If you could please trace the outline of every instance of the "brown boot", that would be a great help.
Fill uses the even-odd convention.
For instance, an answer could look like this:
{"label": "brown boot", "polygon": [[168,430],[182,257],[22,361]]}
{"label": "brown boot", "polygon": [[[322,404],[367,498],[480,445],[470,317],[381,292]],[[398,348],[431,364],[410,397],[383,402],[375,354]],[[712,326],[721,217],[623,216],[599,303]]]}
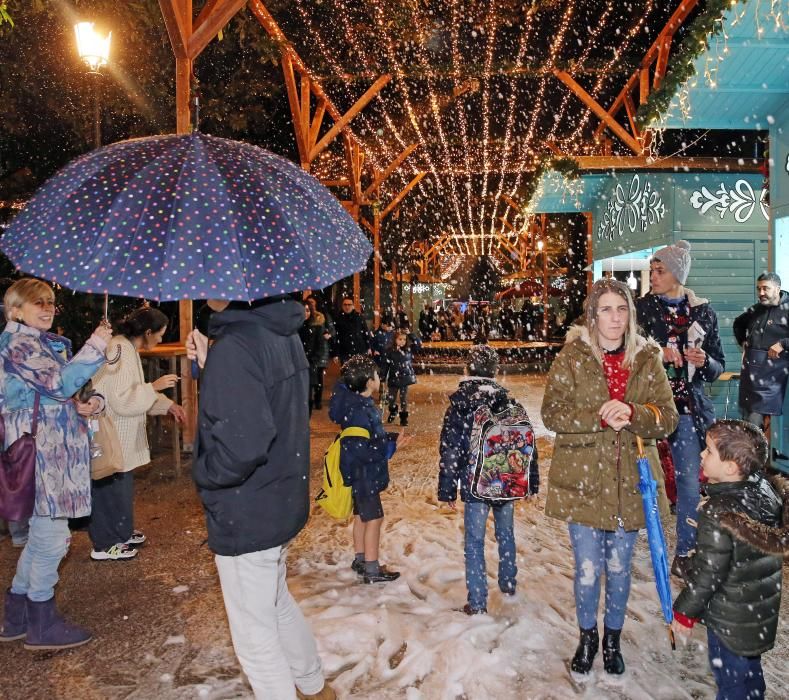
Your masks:
{"label": "brown boot", "polygon": [[297,689],[296,690],[297,697],[301,700],[336,700],[336,694],[332,687],[325,683],[324,686],[317,694],[306,695]]}

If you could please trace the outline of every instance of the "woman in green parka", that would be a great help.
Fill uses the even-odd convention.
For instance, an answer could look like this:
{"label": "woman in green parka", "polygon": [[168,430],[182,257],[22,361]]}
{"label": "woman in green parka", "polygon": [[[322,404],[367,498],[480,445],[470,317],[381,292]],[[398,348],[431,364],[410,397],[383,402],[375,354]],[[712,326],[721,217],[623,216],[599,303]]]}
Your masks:
{"label": "woman in green parka", "polygon": [[588,674],[598,649],[597,613],[602,576],[605,572],[605,610],[603,648],[604,666],[607,673],[620,674],[625,670],[619,642],[630,588],[631,557],[639,529],[646,527],[638,481],[636,435],[642,438],[658,488],[660,513],[666,518],[669,512],[655,439],[667,437],[676,428],[678,417],[658,344],[637,334],[635,309],[629,288],[614,279],[602,279],[594,284],[586,303],[585,325],[575,326],[569,331],[566,343],[552,365],[541,411],[545,426],[557,433],[548,484],[545,514],[567,522],[575,560],[574,591],[581,639],[571,664],[572,671]]}

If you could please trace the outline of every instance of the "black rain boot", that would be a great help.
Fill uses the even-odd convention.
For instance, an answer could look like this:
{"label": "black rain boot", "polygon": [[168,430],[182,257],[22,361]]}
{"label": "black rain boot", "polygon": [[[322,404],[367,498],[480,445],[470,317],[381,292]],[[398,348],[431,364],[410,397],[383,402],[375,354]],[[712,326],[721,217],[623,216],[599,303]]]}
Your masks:
{"label": "black rain boot", "polygon": [[408,424],[408,418],[409,414],[408,411],[402,411],[399,413],[400,421],[400,425],[403,426],[407,426]]}
{"label": "black rain boot", "polygon": [[571,668],[573,672],[584,674],[588,674],[592,668],[593,662],[598,650],[599,644],[599,636],[597,627],[589,629],[580,628],[580,641],[571,663]]}
{"label": "black rain boot", "polygon": [[397,414],[398,406],[395,404],[389,404],[389,414],[387,418],[387,423],[393,423],[395,420]]}
{"label": "black rain boot", "polygon": [[604,628],[604,634],[602,646],[604,667],[605,671],[610,674],[620,675],[624,673],[625,669],[625,664],[620,649],[620,638],[621,630],[613,630],[608,628]]}

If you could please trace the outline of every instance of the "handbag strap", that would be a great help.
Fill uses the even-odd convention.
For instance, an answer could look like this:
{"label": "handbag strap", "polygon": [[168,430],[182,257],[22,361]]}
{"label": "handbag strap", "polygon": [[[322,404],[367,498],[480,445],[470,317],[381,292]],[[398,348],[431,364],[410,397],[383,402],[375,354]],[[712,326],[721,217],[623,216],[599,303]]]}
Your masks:
{"label": "handbag strap", "polygon": [[[35,439],[37,432],[38,418],[40,403],[40,394],[36,392],[34,401],[32,425],[31,428],[31,434]],[[0,452],[4,449],[6,429],[5,428],[4,417],[0,415]]]}
{"label": "handbag strap", "polygon": [[33,417],[31,429],[31,434],[34,439],[37,434],[38,421],[40,404],[40,394],[36,391],[33,410]]}

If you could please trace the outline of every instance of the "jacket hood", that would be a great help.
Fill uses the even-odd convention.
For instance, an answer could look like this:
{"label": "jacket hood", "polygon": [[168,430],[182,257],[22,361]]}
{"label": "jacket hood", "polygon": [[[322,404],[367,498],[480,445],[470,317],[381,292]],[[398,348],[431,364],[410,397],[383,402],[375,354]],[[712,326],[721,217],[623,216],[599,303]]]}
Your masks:
{"label": "jacket hood", "polygon": [[332,421],[338,424],[342,424],[360,404],[364,403],[370,399],[350,390],[343,382],[337,382],[330,400],[329,409],[329,416]]}
{"label": "jacket hood", "polygon": [[[591,340],[588,330],[585,325],[572,325],[569,329],[566,335],[566,345],[577,339],[589,346],[591,349]],[[645,337],[641,335],[636,335],[636,344],[638,352],[649,346],[653,346],[659,349],[659,345],[654,339]]]}
{"label": "jacket hood", "polygon": [[210,330],[212,334],[222,333],[229,325],[240,322],[259,323],[274,334],[282,336],[290,336],[297,332],[304,322],[305,316],[302,304],[290,298],[270,300],[270,302],[244,309],[229,308],[221,312],[215,313],[211,316],[210,325]]}
{"label": "jacket hood", "polygon": [[460,380],[458,390],[449,396],[450,402],[460,405],[473,402],[475,404],[484,403],[492,407],[505,401],[509,394],[508,390],[496,382],[494,378],[471,376]]}

